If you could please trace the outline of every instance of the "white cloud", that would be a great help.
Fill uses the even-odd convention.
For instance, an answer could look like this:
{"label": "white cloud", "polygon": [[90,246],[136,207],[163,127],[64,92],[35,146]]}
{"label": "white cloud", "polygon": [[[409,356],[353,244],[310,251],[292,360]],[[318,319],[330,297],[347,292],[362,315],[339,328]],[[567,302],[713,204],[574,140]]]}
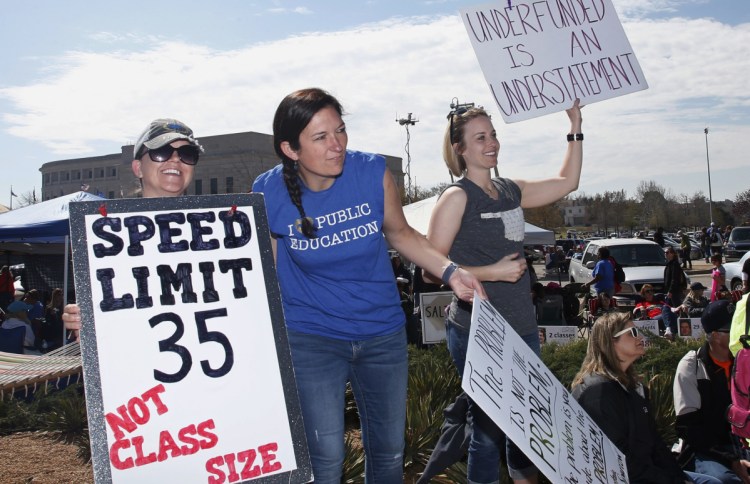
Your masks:
{"label": "white cloud", "polygon": [[281,7],[271,8],[267,10],[269,13],[276,14],[282,14],[291,13],[303,15],[309,15],[313,13],[310,9],[306,7],[300,6],[301,7],[287,8]]}
{"label": "white cloud", "polygon": [[[412,175],[420,187],[449,180],[439,151],[451,99],[476,102],[497,113],[459,17],[394,19],[340,32],[309,33],[234,50],[217,50],[198,45],[159,41],[137,52],[70,52],[58,59],[45,78],[28,85],[0,88],[0,96],[8,99],[14,108],[3,117],[12,135],[43,143],[61,157],[94,154],[94,147],[109,142],[113,153],[134,137],[150,119],[167,116],[184,120],[201,136],[250,130],[270,133],[272,114],[284,94],[309,85],[323,87],[338,96],[349,113],[350,147],[405,157],[406,131],[394,121],[412,111],[421,121],[411,128]],[[652,179],[665,185],[678,174],[696,178],[672,189],[677,193],[692,193],[702,187],[705,174],[705,149],[702,129],[711,125],[712,170],[746,167],[745,153],[750,152],[750,138],[746,76],[750,69],[750,25],[732,27],[710,20],[665,20],[630,20],[624,25],[650,86],[649,90],[589,106],[584,109],[585,157],[581,190],[591,193],[626,187],[631,194],[641,179]],[[494,118],[501,140],[500,173],[517,178],[535,178],[556,175],[566,146],[567,120],[564,112],[506,126],[497,114]],[[645,1],[622,2],[624,10],[641,8]],[[668,8],[671,2],[661,1],[661,8]],[[726,183],[740,183],[728,177]]]}

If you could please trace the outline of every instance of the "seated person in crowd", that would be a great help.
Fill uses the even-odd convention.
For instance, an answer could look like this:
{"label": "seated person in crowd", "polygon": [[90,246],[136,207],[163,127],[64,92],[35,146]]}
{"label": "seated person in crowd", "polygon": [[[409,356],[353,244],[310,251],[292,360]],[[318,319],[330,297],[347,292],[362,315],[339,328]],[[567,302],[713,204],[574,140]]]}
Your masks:
{"label": "seated person in crowd", "polygon": [[708,288],[699,282],[695,282],[691,284],[689,292],[682,304],[677,308],[691,318],[697,318],[701,317],[706,307],[708,306],[709,302],[708,298],[704,295],[704,291]]}
{"label": "seated person in crowd", "polygon": [[649,284],[644,284],[640,292],[643,299],[637,303],[633,311],[636,318],[643,320],[658,320],[660,331],[663,331],[665,337],[671,337],[677,333],[678,318],[671,307],[665,303],[655,300],[653,286]]}
{"label": "seated person in crowd", "polygon": [[[6,308],[6,319],[2,324],[2,328],[7,329],[12,329],[18,327],[25,327],[25,331],[24,344],[25,352],[34,350],[35,340],[35,335],[29,320],[28,313],[32,306],[22,301],[14,301]],[[36,352],[32,352],[32,354],[36,354]]]}
{"label": "seated person in crowd", "polygon": [[698,474],[682,470],[657,431],[655,422],[646,391],[635,371],[633,364],[645,354],[643,337],[635,326],[630,313],[612,312],[598,318],[592,327],[586,355],[581,368],[572,383],[572,395],[611,441],[625,456],[628,475],[630,484],[660,483],[665,484],[690,483],[716,483],[721,481]]}
{"label": "seated person in crowd", "polygon": [[733,357],[729,349],[729,335],[734,307],[728,300],[721,300],[710,303],[701,316],[701,322],[706,334],[706,342],[701,348],[688,352],[678,364],[673,387],[677,434],[682,440],[679,461],[685,469],[712,476],[724,483],[750,483],[749,462],[742,459],[736,448],[726,416],[726,410],[731,401],[729,386]]}
{"label": "seated person in crowd", "polygon": [[616,310],[614,306],[613,300],[607,292],[602,292],[597,295],[597,299],[596,310],[594,316],[597,317],[601,316],[605,314]]}
{"label": "seated person in crowd", "polygon": [[28,311],[28,316],[30,320],[36,320],[44,318],[44,314],[45,310],[39,293],[36,289],[30,289],[26,294],[24,298],[24,302],[25,302],[33,307]]}

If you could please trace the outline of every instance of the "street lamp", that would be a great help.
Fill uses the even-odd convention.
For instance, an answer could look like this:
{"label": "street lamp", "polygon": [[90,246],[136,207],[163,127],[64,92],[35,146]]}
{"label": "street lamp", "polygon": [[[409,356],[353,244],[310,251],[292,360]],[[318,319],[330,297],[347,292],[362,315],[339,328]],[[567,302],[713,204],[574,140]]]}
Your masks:
{"label": "street lamp", "polygon": [[405,149],[407,156],[407,165],[406,169],[407,179],[407,183],[406,194],[408,202],[411,203],[412,201],[412,185],[410,171],[410,164],[411,160],[410,151],[410,137],[409,126],[414,126],[419,120],[412,117],[412,113],[408,113],[407,118],[401,118],[396,120],[400,125],[405,126],[406,130],[407,138]]}
{"label": "street lamp", "polygon": [[711,182],[710,173],[709,151],[708,146],[708,136],[709,130],[707,126],[704,130],[706,147],[706,154],[708,175],[709,197],[709,210],[710,222],[713,223],[712,200]]}

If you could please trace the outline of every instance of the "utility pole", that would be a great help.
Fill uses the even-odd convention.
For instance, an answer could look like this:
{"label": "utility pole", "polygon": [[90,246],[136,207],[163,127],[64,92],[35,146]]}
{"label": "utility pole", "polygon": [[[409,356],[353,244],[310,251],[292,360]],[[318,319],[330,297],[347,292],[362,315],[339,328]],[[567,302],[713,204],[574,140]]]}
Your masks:
{"label": "utility pole", "polygon": [[709,129],[707,126],[704,130],[706,147],[706,154],[708,175],[709,197],[709,202],[710,222],[713,222],[712,201],[711,181],[710,174],[709,152],[708,143],[708,137]]}
{"label": "utility pole", "polygon": [[407,162],[406,171],[407,179],[406,196],[409,203],[412,203],[412,184],[410,170],[411,157],[410,154],[410,132],[409,127],[415,125],[419,120],[414,117],[411,112],[406,118],[397,118],[396,121],[400,125],[405,126],[407,138],[405,146],[405,150],[407,155]]}

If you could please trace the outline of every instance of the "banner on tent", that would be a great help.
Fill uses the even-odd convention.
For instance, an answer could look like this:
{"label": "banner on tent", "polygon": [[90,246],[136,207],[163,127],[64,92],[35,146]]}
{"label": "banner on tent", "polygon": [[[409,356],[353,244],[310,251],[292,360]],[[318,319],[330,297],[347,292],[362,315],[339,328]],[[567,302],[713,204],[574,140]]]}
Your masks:
{"label": "banner on tent", "polygon": [[312,478],[273,261],[262,194],[122,200],[71,204],[71,229],[76,288],[83,322],[81,337],[94,470],[96,482],[185,482],[199,480],[218,483],[252,480],[306,482]]}

